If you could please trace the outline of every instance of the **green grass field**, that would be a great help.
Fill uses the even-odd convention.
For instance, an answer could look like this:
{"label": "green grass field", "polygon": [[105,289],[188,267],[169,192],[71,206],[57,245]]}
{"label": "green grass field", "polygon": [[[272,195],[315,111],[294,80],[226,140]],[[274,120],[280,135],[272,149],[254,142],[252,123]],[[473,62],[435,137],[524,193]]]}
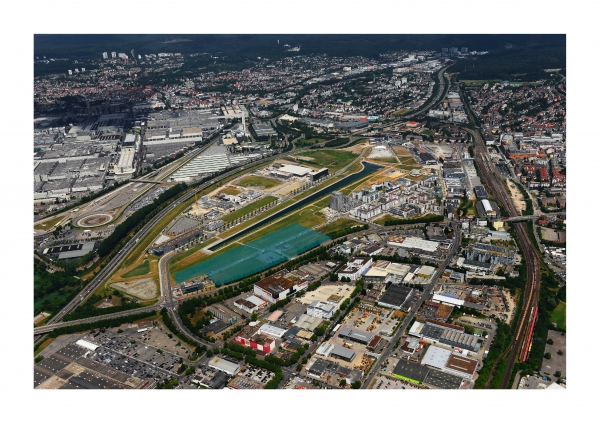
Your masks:
{"label": "green grass field", "polygon": [[552,322],[556,323],[558,328],[562,329],[566,329],[566,303],[561,301],[560,300],[558,305],[552,312],[550,317]]}
{"label": "green grass field", "polygon": [[369,160],[373,160],[378,162],[382,162],[396,164],[399,162],[393,157],[384,157],[382,158],[369,158]]}
{"label": "green grass field", "polygon": [[363,224],[351,219],[343,218],[337,220],[317,229],[318,231],[327,235],[327,234],[353,227],[356,225],[363,225]]}
{"label": "green grass field", "polygon": [[309,164],[329,168],[330,173],[336,172],[353,161],[358,155],[354,154],[354,153],[341,150],[321,150],[319,151],[302,153],[301,156],[311,157],[315,160]]}
{"label": "green grass field", "polygon": [[267,189],[277,186],[281,184],[281,182],[276,180],[264,177],[251,175],[243,178],[235,184],[242,187],[263,187]]}
{"label": "green grass field", "polygon": [[219,193],[220,193],[228,195],[233,195],[233,196],[237,195],[241,193],[241,189],[239,189],[235,187],[229,186],[227,186],[220,190],[219,189]]}
{"label": "green grass field", "polygon": [[310,138],[308,139],[301,139],[296,142],[297,145],[301,147],[310,146],[314,144],[319,143],[326,141],[325,139],[317,138]]}
{"label": "green grass field", "polygon": [[49,230],[61,221],[63,220],[64,216],[61,215],[48,220],[42,223],[34,225],[34,229],[39,230]]}
{"label": "green grass field", "polygon": [[234,220],[252,212],[278,199],[272,196],[266,196],[262,198],[233,212],[223,217],[223,222],[228,223],[234,221]]}
{"label": "green grass field", "polygon": [[139,276],[148,274],[150,271],[150,265],[148,260],[145,260],[142,264],[126,273],[122,275],[121,274],[121,278],[126,278]]}
{"label": "green grass field", "polygon": [[403,165],[418,167],[420,167],[418,163],[416,162],[412,156],[405,156],[407,157],[403,157],[399,158]]}
{"label": "green grass field", "polygon": [[399,109],[393,113],[393,116],[402,116],[410,113],[412,111],[409,109]]}

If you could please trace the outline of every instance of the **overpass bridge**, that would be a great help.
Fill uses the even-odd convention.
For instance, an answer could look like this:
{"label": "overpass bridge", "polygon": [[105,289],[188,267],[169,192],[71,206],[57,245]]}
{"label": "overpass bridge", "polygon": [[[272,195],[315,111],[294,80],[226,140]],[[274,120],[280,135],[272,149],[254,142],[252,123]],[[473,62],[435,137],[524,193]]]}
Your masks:
{"label": "overpass bridge", "polygon": [[538,217],[534,215],[530,215],[526,216],[520,216],[508,217],[504,217],[503,220],[507,222],[523,222],[537,219]]}
{"label": "overpass bridge", "polygon": [[157,180],[137,179],[133,179],[129,181],[131,182],[142,183],[153,184],[170,185],[174,185],[178,183],[179,182],[169,182]]}
{"label": "overpass bridge", "polygon": [[34,328],[34,336],[50,333],[55,329],[89,323],[117,318],[129,315],[133,315],[141,313],[161,310],[166,304],[160,303],[149,307],[136,308],[124,311],[93,317],[70,321],[63,321],[59,323],[50,324]]}

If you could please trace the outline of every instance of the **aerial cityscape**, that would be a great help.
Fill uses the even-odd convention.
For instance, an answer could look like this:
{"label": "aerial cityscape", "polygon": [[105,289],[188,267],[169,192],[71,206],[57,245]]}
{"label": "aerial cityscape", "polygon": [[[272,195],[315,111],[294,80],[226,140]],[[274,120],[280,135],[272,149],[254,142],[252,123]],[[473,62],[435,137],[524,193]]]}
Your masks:
{"label": "aerial cityscape", "polygon": [[34,389],[436,390],[507,389],[566,389],[566,35],[155,35],[47,35],[34,35]]}

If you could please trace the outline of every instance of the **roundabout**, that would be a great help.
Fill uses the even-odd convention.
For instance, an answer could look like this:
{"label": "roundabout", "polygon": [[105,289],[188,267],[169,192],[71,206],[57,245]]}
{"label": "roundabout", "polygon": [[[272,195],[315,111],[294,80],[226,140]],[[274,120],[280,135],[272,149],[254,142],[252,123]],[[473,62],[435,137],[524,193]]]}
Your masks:
{"label": "roundabout", "polygon": [[76,225],[79,227],[95,227],[100,226],[106,224],[111,221],[114,217],[108,214],[100,213],[98,214],[94,214],[86,216],[78,220]]}

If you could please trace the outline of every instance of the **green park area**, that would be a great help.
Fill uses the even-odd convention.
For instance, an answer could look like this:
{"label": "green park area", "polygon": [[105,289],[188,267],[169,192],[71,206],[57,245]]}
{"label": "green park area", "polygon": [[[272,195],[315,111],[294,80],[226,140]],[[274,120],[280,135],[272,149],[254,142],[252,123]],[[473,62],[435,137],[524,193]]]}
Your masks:
{"label": "green park area", "polygon": [[63,220],[64,216],[61,215],[47,220],[41,223],[37,224],[34,225],[34,229],[39,230],[44,230],[48,231],[61,221]]}
{"label": "green park area", "polygon": [[[305,152],[300,156],[310,157],[315,160],[306,163],[310,165],[320,167],[327,167],[331,173],[336,172],[353,161],[358,156],[351,152],[340,150],[320,150],[313,152]],[[297,161],[301,163],[305,161],[299,160]]]}
{"label": "green park area", "polygon": [[352,219],[342,218],[327,224],[317,229],[320,232],[327,235],[348,229],[356,225],[364,225]]}
{"label": "green park area", "polygon": [[281,182],[274,179],[258,176],[251,175],[244,177],[234,184],[243,187],[262,187],[268,189],[276,186],[281,184]]}
{"label": "green park area", "polygon": [[306,147],[311,146],[315,144],[320,143],[327,141],[326,139],[318,138],[311,138],[307,139],[301,139],[295,142],[295,144],[299,147]]}
{"label": "green park area", "polygon": [[382,162],[396,164],[399,162],[393,157],[382,157],[380,158],[371,158],[368,160],[373,160],[378,162]]}
{"label": "green park area", "polygon": [[139,276],[148,274],[150,271],[150,265],[148,260],[145,260],[144,262],[135,268],[122,275],[121,274],[121,278],[126,278]]}
{"label": "green park area", "polygon": [[566,329],[566,303],[561,301],[560,300],[557,306],[552,312],[550,317],[552,322],[557,324],[557,328],[562,329]]}

